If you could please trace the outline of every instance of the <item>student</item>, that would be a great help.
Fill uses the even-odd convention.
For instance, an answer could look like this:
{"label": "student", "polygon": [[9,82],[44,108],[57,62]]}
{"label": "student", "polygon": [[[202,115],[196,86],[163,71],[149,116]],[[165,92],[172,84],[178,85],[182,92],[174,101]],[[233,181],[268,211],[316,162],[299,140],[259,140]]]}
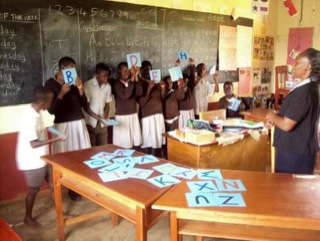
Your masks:
{"label": "student", "polygon": [[51,139],[47,139],[46,130],[40,115],[40,110],[47,110],[51,104],[54,96],[50,89],[43,87],[36,87],[33,92],[33,100],[32,105],[28,106],[21,119],[17,144],[16,155],[17,166],[19,170],[23,171],[26,181],[28,187],[28,191],[25,202],[26,208],[24,223],[29,226],[34,227],[39,227],[40,225],[32,216],[32,212],[36,196],[39,191],[42,184],[46,180],[52,185],[52,175],[46,163],[39,157],[44,155],[49,154],[47,144],[59,141],[65,140],[65,137],[56,137]]}
{"label": "student", "polygon": [[[86,82],[84,86],[84,91],[87,98],[89,102],[89,106],[90,110],[102,118],[107,119],[109,114],[109,104],[112,100],[111,86],[108,82],[110,74],[110,71],[107,65],[103,63],[98,63],[96,66],[95,75],[92,79]],[[108,143],[108,127],[103,124],[95,118],[85,113],[87,127],[89,132],[90,140],[92,146],[104,145]]]}
{"label": "student", "polygon": [[[225,95],[219,99],[219,109],[226,109],[226,116],[227,118],[242,117],[239,113],[240,111],[244,111],[245,110],[245,106],[240,97],[239,99],[233,92],[234,88],[233,87],[233,83],[228,81],[224,83],[223,87]],[[232,102],[229,101],[233,98],[237,99],[241,101],[237,110],[236,111],[234,110],[229,109],[228,107],[232,105]]]}
{"label": "student", "polygon": [[[50,113],[55,115],[54,123],[55,123],[54,127],[68,137],[67,141],[63,141],[55,142],[52,147],[52,153],[57,153],[82,149],[91,147],[89,135],[86,126],[82,109],[88,110],[88,106],[87,99],[84,93],[81,79],[78,77],[74,85],[69,85],[64,82],[63,73],[63,69],[75,68],[76,63],[71,57],[64,57],[59,60],[59,72],[53,77],[46,81],[45,86],[52,90],[54,94],[54,99],[52,105],[48,110]],[[77,201],[81,200],[81,196],[70,189],[68,193],[72,201]]]}
{"label": "student", "polygon": [[[189,60],[190,76],[190,77],[184,74],[183,77],[180,81],[180,89],[183,90],[184,94],[184,98],[180,101],[179,102],[178,106],[179,110],[179,129],[186,127],[187,127],[187,122],[189,119],[193,120],[195,119],[194,110],[194,98],[192,93],[193,87],[194,89],[195,75],[195,69],[194,60],[190,58]],[[176,66],[180,65],[180,59],[176,60]]]}
{"label": "student", "polygon": [[149,61],[142,61],[142,72],[144,92],[143,96],[139,97],[138,100],[139,106],[140,108],[142,132],[142,143],[141,148],[148,154],[153,154],[154,156],[161,157],[161,148],[165,143],[165,139],[162,135],[165,133],[165,129],[163,113],[162,101],[165,95],[165,84],[161,81],[158,85],[152,80],[150,80],[149,70],[153,68]]}
{"label": "student", "polygon": [[317,138],[317,130],[319,118],[319,104],[320,72],[320,52],[312,48],[309,48],[298,55],[293,66],[293,72],[295,77],[303,80],[295,88],[291,90],[285,98],[278,114],[270,111],[266,117],[267,120],[275,125],[274,141],[273,145],[276,147],[276,162],[275,171],[280,173],[313,174],[317,153],[319,149]]}
{"label": "student", "polygon": [[[204,112],[208,110],[208,103],[207,98],[210,93],[210,88],[211,90],[210,84],[207,80],[209,73],[206,69],[206,65],[203,63],[201,63],[197,65],[196,70],[197,74],[194,85],[193,94],[195,101],[194,112],[195,110],[195,118],[199,120],[199,114],[200,112]],[[213,75],[214,85],[214,90],[213,95],[215,92],[219,92],[218,77],[218,75]]]}
{"label": "student", "polygon": [[171,78],[168,76],[163,79],[163,80],[165,84],[165,92],[166,94],[164,102],[164,108],[165,128],[166,132],[171,131],[172,131],[179,128],[179,114],[180,116],[179,109],[179,101],[183,100],[185,96],[185,94],[182,88],[182,84],[183,80],[181,79],[178,80],[178,89],[173,91],[172,86],[172,82]]}
{"label": "student", "polygon": [[136,98],[137,97],[141,96],[143,92],[141,84],[138,77],[139,72],[139,68],[134,67],[133,66],[129,72],[128,66],[126,62],[122,62],[118,64],[119,79],[114,83],[115,111],[115,120],[119,123],[113,127],[113,144],[119,146],[123,148],[132,148],[133,146],[136,148],[141,145],[141,132],[139,120],[137,113]]}

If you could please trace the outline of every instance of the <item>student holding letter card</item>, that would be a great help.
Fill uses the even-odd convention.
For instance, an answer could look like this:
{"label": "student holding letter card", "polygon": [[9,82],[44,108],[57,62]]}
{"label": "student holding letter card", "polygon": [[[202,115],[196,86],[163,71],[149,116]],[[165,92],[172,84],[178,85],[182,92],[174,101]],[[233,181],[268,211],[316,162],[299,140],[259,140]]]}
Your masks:
{"label": "student holding letter card", "polygon": [[139,120],[137,112],[136,98],[141,96],[143,93],[141,82],[139,80],[138,75],[140,70],[137,66],[132,66],[129,72],[128,65],[126,62],[122,62],[118,64],[119,79],[115,81],[114,88],[115,106],[116,110],[115,115],[115,120],[119,123],[113,127],[113,144],[119,146],[123,148],[128,148],[137,147],[141,145],[141,132]]}
{"label": "student holding letter card", "polygon": [[320,105],[319,100],[320,78],[320,51],[310,48],[302,52],[296,57],[293,69],[294,76],[302,80],[296,87],[291,90],[285,98],[278,114],[270,111],[266,117],[268,122],[275,124],[274,142],[273,144],[276,149],[276,154],[275,171],[281,173],[308,174],[313,174],[316,160],[319,149],[317,137],[317,131],[319,119],[319,111]]}
{"label": "student holding letter card", "polygon": [[[177,87],[182,89],[184,93],[184,97],[181,101],[180,100],[178,105],[179,111],[179,128],[187,127],[187,121],[190,119],[194,120],[195,119],[194,112],[194,100],[193,96],[192,91],[194,85],[195,75],[195,67],[193,59],[190,58],[189,61],[190,73],[191,73],[189,77],[187,75],[183,75],[183,77],[180,81],[180,87]],[[176,59],[176,66],[180,66],[180,59]]]}
{"label": "student holding letter card", "polygon": [[150,80],[150,70],[152,70],[152,64],[146,60],[142,62],[141,72],[141,76],[143,79],[143,89],[144,95],[138,98],[138,102],[140,107],[140,113],[142,129],[142,143],[141,147],[147,154],[151,154],[151,151],[154,156],[161,157],[161,148],[165,143],[165,139],[162,135],[165,131],[163,112],[162,101],[165,95],[165,86],[163,80],[157,85],[154,80]]}
{"label": "student holding letter card", "polygon": [[226,109],[226,117],[229,118],[238,117],[242,117],[239,113],[240,111],[244,111],[245,110],[245,106],[240,97],[239,99],[233,92],[234,88],[233,87],[233,83],[228,81],[224,83],[223,87],[225,95],[219,99],[219,109]]}
{"label": "student holding letter card", "polygon": [[[59,60],[59,71],[55,76],[46,81],[45,86],[52,90],[54,94],[53,102],[51,106],[48,110],[50,113],[55,115],[54,124],[54,128],[69,137],[66,141],[61,141],[53,143],[52,148],[52,153],[57,153],[83,149],[91,147],[90,141],[84,118],[83,109],[88,110],[88,102],[83,89],[83,85],[81,80],[78,76],[73,86],[66,83],[63,77],[63,70],[65,70],[76,67],[76,63],[71,57],[64,57]],[[69,189],[69,195],[72,200],[77,201],[81,199],[81,196]]]}

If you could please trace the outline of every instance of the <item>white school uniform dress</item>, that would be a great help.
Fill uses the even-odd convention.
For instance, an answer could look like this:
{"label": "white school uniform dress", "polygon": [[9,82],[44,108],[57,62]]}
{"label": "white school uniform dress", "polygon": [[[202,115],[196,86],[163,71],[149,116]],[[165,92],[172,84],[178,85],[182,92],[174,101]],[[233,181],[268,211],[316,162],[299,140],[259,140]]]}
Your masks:
{"label": "white school uniform dress", "polygon": [[193,109],[189,110],[180,110],[179,113],[180,111],[179,120],[179,124],[178,122],[179,129],[181,129],[185,127],[187,127],[187,121],[191,119],[192,120],[196,119],[195,118],[194,111]]}
{"label": "white school uniform dress", "polygon": [[164,120],[163,114],[155,114],[150,116],[142,118],[141,123],[142,121],[142,143],[141,148],[150,148],[156,149],[160,148],[166,143],[164,138],[163,135],[165,133],[165,129]]}
{"label": "white school uniform dress", "polygon": [[[109,83],[105,83],[100,86],[96,78],[97,77],[95,77],[85,83],[84,87],[84,91],[88,100],[90,104],[90,107],[92,111],[100,116],[104,116],[104,108],[106,103],[110,103],[112,100],[111,87]],[[86,123],[94,128],[97,126],[97,120],[85,112],[84,112]],[[100,126],[103,127],[105,126],[101,124],[104,126]]]}
{"label": "white school uniform dress", "polygon": [[[137,112],[132,114],[126,115],[115,115],[115,120],[119,123],[113,127],[113,144],[120,147],[125,148],[131,148],[134,146],[140,146],[142,142],[141,130],[138,116]],[[129,83],[122,81],[121,81],[127,89]]]}
{"label": "white school uniform dress", "polygon": [[193,91],[194,101],[194,113],[195,115],[199,115],[199,112],[203,112],[208,110],[208,102],[207,98],[210,92],[210,85],[208,81],[206,80],[201,80],[195,87]]}
{"label": "white school uniform dress", "polygon": [[43,161],[40,157],[49,153],[49,150],[47,145],[35,148],[32,148],[30,142],[36,140],[47,140],[47,135],[46,130],[41,117],[39,113],[30,105],[29,105],[26,110],[23,114],[20,122],[16,153],[16,158],[17,168],[20,170],[33,170],[45,167],[47,165],[45,161]]}

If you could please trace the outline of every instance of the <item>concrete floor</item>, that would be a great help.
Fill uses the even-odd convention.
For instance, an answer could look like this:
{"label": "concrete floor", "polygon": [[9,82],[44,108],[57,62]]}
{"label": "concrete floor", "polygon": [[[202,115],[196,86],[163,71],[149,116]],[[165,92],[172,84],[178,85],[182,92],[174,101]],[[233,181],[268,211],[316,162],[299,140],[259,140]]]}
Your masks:
{"label": "concrete floor", "polygon": [[[24,201],[23,199],[0,205],[0,216],[4,218],[9,224],[11,224],[16,233],[25,241],[54,241],[58,240],[57,235],[55,209],[49,191],[46,190],[39,193],[35,205],[33,213],[33,217],[41,224],[41,228],[33,229],[23,224],[23,220],[25,211]],[[112,227],[110,216],[108,216],[92,219],[85,222],[76,224],[65,229],[68,241],[134,241],[136,236],[135,225],[128,221],[121,218],[118,226]],[[69,199],[65,191],[63,193],[63,200],[64,210],[73,215],[77,215],[100,209],[97,205],[88,200],[84,199],[79,202],[74,202]],[[152,229],[148,231],[148,241],[170,241],[169,217],[167,216],[156,224]],[[192,241],[196,238],[189,236],[184,236],[183,241]],[[228,241],[225,239],[218,239],[206,238],[205,241]]]}

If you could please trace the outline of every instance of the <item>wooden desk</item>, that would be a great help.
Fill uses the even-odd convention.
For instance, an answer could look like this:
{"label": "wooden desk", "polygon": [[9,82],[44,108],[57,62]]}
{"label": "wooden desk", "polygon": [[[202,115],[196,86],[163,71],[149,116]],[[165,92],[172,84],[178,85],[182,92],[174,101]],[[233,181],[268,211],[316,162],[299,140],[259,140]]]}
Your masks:
{"label": "wooden desk", "polygon": [[255,108],[257,109],[252,109],[245,111],[240,112],[241,115],[243,115],[245,120],[249,120],[257,122],[266,122],[266,115],[273,110],[261,108]]}
{"label": "wooden desk", "polygon": [[320,178],[312,179],[297,179],[288,174],[278,174],[222,170],[223,179],[241,179],[247,191],[241,192],[247,207],[205,207],[189,208],[185,196],[185,192],[190,192],[185,182],[182,182],[170,190],[153,205],[151,208],[170,211],[171,241],[176,241],[183,235],[190,235],[197,236],[197,240],[202,240],[202,237],[216,237],[240,240],[289,241],[320,241],[320,191]]}
{"label": "wooden desk", "polygon": [[266,163],[270,158],[268,148],[270,149],[270,144],[268,144],[268,135],[261,135],[260,140],[256,142],[251,136],[245,136],[245,138],[233,144],[225,146],[219,146],[218,143],[200,146],[188,143],[182,142],[166,134],[167,140],[167,146],[168,160],[186,166],[197,168],[212,168],[238,170],[265,171]]}
{"label": "wooden desk", "polygon": [[[76,151],[56,154],[42,157],[43,160],[52,165],[55,199],[58,227],[59,241],[65,241],[64,226],[69,225],[86,220],[93,217],[106,214],[106,210],[100,210],[96,212],[70,219],[64,220],[62,212],[61,185],[73,190],[92,201],[100,205],[106,209],[136,224],[137,233],[136,238],[137,241],[143,241],[147,240],[147,230],[151,228],[157,221],[167,214],[167,211],[151,210],[151,205],[171,187],[159,188],[144,180],[136,179],[128,179],[105,183],[100,178],[97,173],[97,169],[91,169],[82,162],[88,160],[95,154],[102,151],[110,152],[114,152],[118,147],[111,145],[106,145],[98,147]],[[159,165],[166,161],[162,160],[160,162],[149,164],[141,165],[141,168],[151,169],[152,166]],[[112,215],[113,224],[117,224],[117,215]],[[135,155],[141,156],[144,154],[135,152]],[[153,177],[161,174],[155,171]]]}

